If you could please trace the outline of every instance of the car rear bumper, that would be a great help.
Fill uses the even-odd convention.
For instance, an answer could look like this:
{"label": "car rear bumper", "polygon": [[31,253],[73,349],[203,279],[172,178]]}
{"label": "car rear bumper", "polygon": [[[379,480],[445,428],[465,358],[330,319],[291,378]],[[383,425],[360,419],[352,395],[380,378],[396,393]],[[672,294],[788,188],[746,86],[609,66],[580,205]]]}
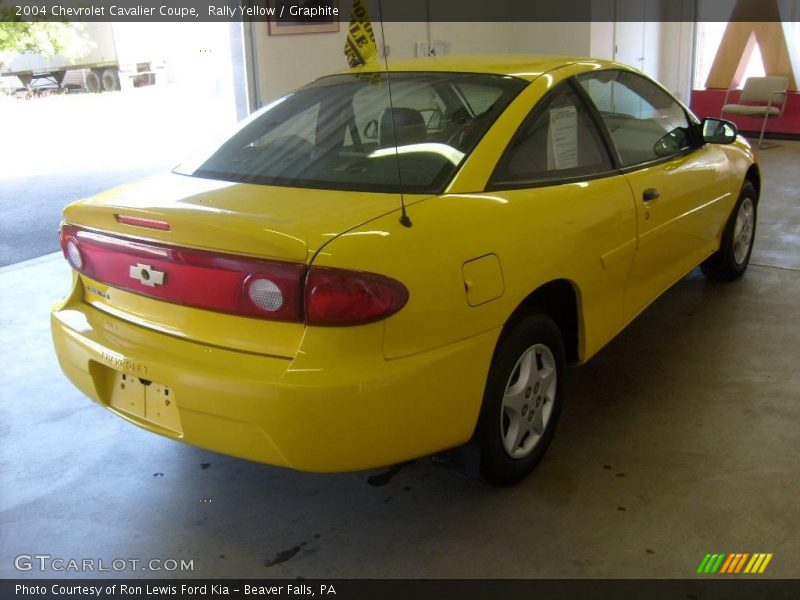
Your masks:
{"label": "car rear bumper", "polygon": [[[448,346],[401,359],[387,360],[360,351],[348,352],[339,344],[346,333],[340,328],[309,329],[297,357],[293,360],[213,347],[136,326],[83,303],[73,296],[53,311],[51,321],[54,344],[62,370],[81,391],[116,414],[145,429],[204,448],[261,462],[309,471],[348,471],[396,463],[464,443],[472,436],[480,407],[486,377],[499,329]],[[113,398],[120,385],[121,372],[127,377],[168,387],[178,425],[165,426],[157,419],[123,410]],[[382,337],[382,324],[364,327],[371,327]]]}

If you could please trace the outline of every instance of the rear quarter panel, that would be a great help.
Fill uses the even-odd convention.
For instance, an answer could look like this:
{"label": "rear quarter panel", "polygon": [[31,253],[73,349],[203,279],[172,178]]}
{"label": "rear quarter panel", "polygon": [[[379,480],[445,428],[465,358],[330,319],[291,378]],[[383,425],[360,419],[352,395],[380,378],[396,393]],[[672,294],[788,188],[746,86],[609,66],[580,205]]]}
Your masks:
{"label": "rear quarter panel", "polygon": [[[635,212],[629,189],[621,175],[585,183],[502,192],[447,195],[427,200],[408,208],[413,227],[403,228],[395,214],[338,237],[318,255],[313,264],[345,267],[381,273],[399,279],[409,290],[409,303],[398,313],[385,321],[384,357],[399,358],[462,340],[501,327],[525,298],[540,285],[556,279],[567,279],[576,290],[581,314],[579,355],[591,355],[622,326],[622,295],[635,248]],[[502,296],[474,307],[469,305],[463,273],[463,263],[492,253],[498,257],[503,281]]]}

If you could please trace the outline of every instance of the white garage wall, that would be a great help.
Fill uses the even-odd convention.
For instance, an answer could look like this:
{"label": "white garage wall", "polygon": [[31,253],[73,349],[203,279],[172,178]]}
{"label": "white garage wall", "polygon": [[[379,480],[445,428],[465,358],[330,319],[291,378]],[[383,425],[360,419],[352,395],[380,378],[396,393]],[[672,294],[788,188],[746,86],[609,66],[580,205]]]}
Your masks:
{"label": "white garage wall", "polygon": [[695,24],[690,22],[666,22],[660,24],[660,39],[657,51],[660,58],[656,78],[666,87],[678,96],[688,106],[692,87],[692,76],[694,49]]}
{"label": "white garage wall", "polygon": [[[393,23],[386,22],[384,28],[390,59],[414,57],[416,42],[441,41],[449,42],[451,54],[503,53],[526,53],[565,54],[612,59],[614,42],[614,23],[577,22],[557,23],[482,23],[436,22]],[[259,99],[260,104],[324,75],[344,69],[346,64],[343,52],[347,27],[343,23],[338,33],[297,35],[269,36],[265,23],[255,23],[254,31]],[[671,23],[647,23],[649,72],[682,97],[688,99],[691,64],[691,24]],[[376,37],[381,38],[380,25],[375,23]]]}
{"label": "white garage wall", "polygon": [[581,56],[591,56],[591,22],[562,22],[542,23],[520,22],[518,23],[510,23],[512,36],[511,47],[508,51],[526,53],[563,54]]}
{"label": "white garage wall", "polygon": [[592,22],[590,25],[590,50],[589,55],[596,58],[603,59],[612,60],[614,53],[614,22]]}
{"label": "white garage wall", "polygon": [[[269,99],[289,91],[318,77],[347,68],[343,52],[347,28],[342,24],[339,33],[273,36],[267,35],[266,24],[256,24],[256,45],[260,94],[262,104]],[[433,42],[440,40],[449,42],[451,54],[499,53],[532,51],[525,47],[513,48],[514,34],[510,23],[435,23],[430,23],[430,37]],[[401,23],[387,23],[383,27],[390,59],[415,57],[415,42],[428,42],[428,24],[423,22]],[[376,36],[380,41],[381,33],[379,24],[375,23]]]}

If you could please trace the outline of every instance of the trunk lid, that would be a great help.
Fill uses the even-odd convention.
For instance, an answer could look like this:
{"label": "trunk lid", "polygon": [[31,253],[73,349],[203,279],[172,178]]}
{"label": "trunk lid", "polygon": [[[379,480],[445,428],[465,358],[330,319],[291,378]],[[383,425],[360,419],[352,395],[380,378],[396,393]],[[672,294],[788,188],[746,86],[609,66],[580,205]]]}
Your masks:
{"label": "trunk lid", "polygon": [[[319,248],[336,235],[399,208],[401,197],[397,194],[292,188],[228,182],[198,178],[170,173],[125,185],[67,206],[64,212],[65,220],[70,223],[122,235],[196,248],[301,262],[307,262]],[[156,219],[168,222],[170,230],[166,231],[129,225],[117,222],[116,215]]]}
{"label": "trunk lid", "polygon": [[[344,232],[400,208],[400,195],[277,187],[210,180],[174,174],[166,174],[124,186],[67,206],[64,212],[65,221],[71,225],[144,243],[151,242],[179,249],[184,248],[294,263],[308,264],[319,249],[329,241]],[[104,281],[80,274],[85,302],[116,317],[165,333],[207,344],[284,357],[294,357],[306,326],[302,323],[276,321],[265,318],[221,312],[169,302],[136,291],[136,285],[123,289],[108,282],[125,280],[128,274],[120,272]],[[168,230],[121,223],[119,216],[153,220],[168,224]],[[121,271],[141,263],[142,258],[131,255],[129,262],[123,250],[112,261]]]}

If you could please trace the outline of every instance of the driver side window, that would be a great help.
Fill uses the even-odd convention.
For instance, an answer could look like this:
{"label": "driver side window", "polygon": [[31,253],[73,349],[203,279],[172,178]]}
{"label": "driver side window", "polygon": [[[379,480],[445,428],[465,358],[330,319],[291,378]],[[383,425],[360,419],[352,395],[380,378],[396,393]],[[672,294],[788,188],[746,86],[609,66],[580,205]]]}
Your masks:
{"label": "driver side window", "polygon": [[619,154],[622,166],[630,166],[678,154],[691,147],[692,141],[690,123],[682,107],[659,87],[646,79],[632,72],[616,70],[607,70],[579,75],[577,79],[599,111]]}

